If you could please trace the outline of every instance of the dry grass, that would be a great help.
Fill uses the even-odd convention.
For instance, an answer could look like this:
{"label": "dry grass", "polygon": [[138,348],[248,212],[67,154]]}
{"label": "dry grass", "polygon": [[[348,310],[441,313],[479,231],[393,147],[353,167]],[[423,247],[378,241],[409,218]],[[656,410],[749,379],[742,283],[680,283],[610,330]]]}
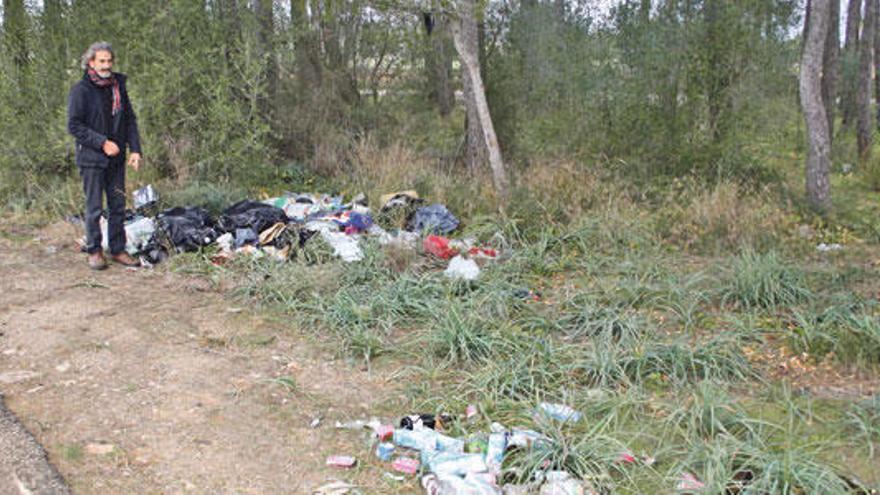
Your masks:
{"label": "dry grass", "polygon": [[745,246],[762,249],[776,245],[781,238],[790,235],[795,231],[794,217],[776,201],[770,198],[772,193],[766,188],[758,193],[749,193],[735,183],[726,182],[701,191],[693,191],[690,186],[683,186],[688,190],[672,192],[666,202],[665,225],[661,226],[665,238],[685,248],[708,249],[737,249]]}

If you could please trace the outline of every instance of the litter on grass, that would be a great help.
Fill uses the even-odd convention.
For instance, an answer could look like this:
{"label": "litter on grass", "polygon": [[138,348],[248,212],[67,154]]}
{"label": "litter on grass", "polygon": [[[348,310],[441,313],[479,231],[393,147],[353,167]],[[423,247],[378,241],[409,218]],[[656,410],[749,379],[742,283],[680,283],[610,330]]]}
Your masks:
{"label": "litter on grass", "polygon": [[[363,261],[364,256],[363,244],[371,239],[384,246],[391,245],[410,250],[422,249],[425,254],[448,261],[445,275],[453,279],[474,280],[479,276],[482,265],[498,256],[498,250],[490,246],[477,246],[473,240],[446,237],[458,229],[461,223],[446,206],[438,203],[423,207],[424,200],[414,191],[408,190],[386,194],[381,197],[382,206],[374,218],[364,194],[358,194],[347,203],[341,195],[305,193],[292,193],[259,201],[245,198],[228,207],[215,219],[208,211],[198,206],[172,206],[157,213],[161,198],[151,184],[134,191],[133,202],[136,211],[128,211],[125,222],[126,251],[133,256],[139,256],[146,267],[154,265],[177,253],[215,249],[210,258],[217,265],[222,265],[238,255],[286,261],[301,256],[309,262],[318,262],[323,256],[309,256],[305,251],[317,249],[312,244],[322,242],[330,255],[349,263]],[[68,220],[81,227],[81,217],[71,215]],[[107,221],[102,218],[101,223],[106,243]]]}

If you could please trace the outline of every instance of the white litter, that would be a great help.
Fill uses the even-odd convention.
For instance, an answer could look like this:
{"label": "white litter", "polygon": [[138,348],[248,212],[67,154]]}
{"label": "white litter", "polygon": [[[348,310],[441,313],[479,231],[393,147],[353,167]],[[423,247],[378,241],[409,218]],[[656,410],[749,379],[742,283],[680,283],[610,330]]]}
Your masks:
{"label": "white litter", "polygon": [[466,280],[475,280],[479,275],[480,269],[476,262],[458,255],[452,258],[447,268],[444,273],[447,277]]}

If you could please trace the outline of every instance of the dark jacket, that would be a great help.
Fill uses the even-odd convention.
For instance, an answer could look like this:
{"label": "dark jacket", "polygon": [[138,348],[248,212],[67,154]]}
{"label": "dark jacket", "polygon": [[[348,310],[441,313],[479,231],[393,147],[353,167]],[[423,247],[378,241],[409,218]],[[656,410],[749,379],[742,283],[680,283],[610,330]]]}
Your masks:
{"label": "dark jacket", "polygon": [[121,118],[113,119],[105,109],[105,100],[110,89],[100,88],[94,85],[86,74],[71,90],[68,101],[68,130],[76,139],[76,164],[81,167],[107,167],[111,158],[104,153],[102,148],[105,141],[111,138],[121,149],[120,157],[124,156],[126,145],[132,153],[140,153],[141,149],[136,117],[127,93],[124,74],[116,73],[115,76],[119,82],[122,106]]}

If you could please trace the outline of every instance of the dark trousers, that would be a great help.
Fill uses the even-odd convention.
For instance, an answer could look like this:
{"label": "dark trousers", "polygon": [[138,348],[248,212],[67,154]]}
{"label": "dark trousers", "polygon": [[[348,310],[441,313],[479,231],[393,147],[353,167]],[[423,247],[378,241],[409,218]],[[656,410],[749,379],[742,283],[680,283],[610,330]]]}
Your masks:
{"label": "dark trousers", "polygon": [[126,238],[124,228],[125,206],[125,168],[123,159],[113,159],[106,168],[94,167],[80,167],[80,174],[82,179],[85,196],[85,212],[84,219],[86,234],[86,247],[89,254],[102,250],[102,233],[100,227],[100,219],[103,209],[103,198],[106,194],[108,214],[108,242],[111,255],[121,254],[125,250]]}

